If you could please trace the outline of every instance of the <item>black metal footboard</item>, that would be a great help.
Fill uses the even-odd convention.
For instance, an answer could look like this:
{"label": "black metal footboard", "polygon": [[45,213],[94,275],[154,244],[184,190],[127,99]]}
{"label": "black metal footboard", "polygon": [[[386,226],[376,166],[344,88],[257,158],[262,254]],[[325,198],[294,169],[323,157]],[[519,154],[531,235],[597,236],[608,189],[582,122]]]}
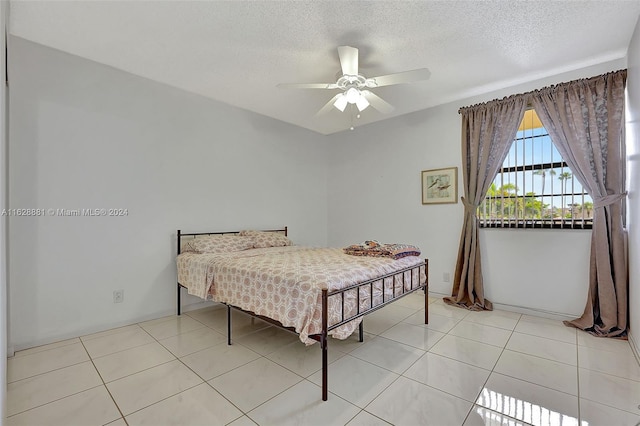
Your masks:
{"label": "black metal footboard", "polygon": [[[330,292],[326,289],[322,290],[321,298],[322,302],[322,330],[320,334],[309,335],[309,337],[319,342],[321,346],[322,356],[322,400],[326,401],[328,397],[328,342],[329,332],[349,322],[362,317],[418,290],[424,290],[425,324],[428,324],[428,258],[424,262],[344,288]],[[228,345],[232,345],[231,332],[231,308],[235,309],[291,332],[297,334],[293,327],[286,327],[278,321],[251,312],[232,305],[227,304],[227,323]],[[384,280],[402,274],[409,272],[411,280],[408,290],[403,280],[401,288],[396,287],[392,281],[392,296],[386,296],[384,289]],[[329,325],[329,301],[330,297],[339,297],[342,303],[341,320]],[[347,293],[355,290],[356,295],[356,311],[349,316],[345,315],[345,298]],[[374,299],[373,290],[376,282],[382,282],[382,301],[374,305]],[[370,306],[362,308],[360,301],[361,288],[369,292]],[[363,321],[359,326],[359,341],[363,342]],[[422,268],[424,270],[425,282],[420,284],[420,274]],[[414,279],[414,270],[417,270],[417,283]]]}
{"label": "black metal footboard", "polygon": [[[322,356],[322,400],[326,401],[328,397],[328,332],[358,318],[362,317],[383,307],[409,294],[421,289],[424,290],[425,324],[428,324],[428,258],[423,263],[402,269],[389,274],[365,281],[361,283],[330,292],[326,289],[322,289],[322,334],[309,336],[321,344]],[[394,277],[408,271],[412,279],[408,290],[403,279],[399,291],[392,280],[392,295],[387,298],[385,294],[384,285],[384,279]],[[329,325],[328,310],[330,297],[340,297],[342,302],[341,318],[339,322]],[[356,313],[345,318],[345,294],[354,290],[356,294]],[[382,301],[374,305],[374,296],[373,291],[374,283],[382,281]],[[370,306],[366,308],[361,307],[360,299],[361,289],[368,290]],[[420,271],[424,267],[425,282],[420,284]],[[359,332],[360,341],[363,342],[363,330],[361,321]],[[414,283],[414,272],[417,268],[418,283]]]}

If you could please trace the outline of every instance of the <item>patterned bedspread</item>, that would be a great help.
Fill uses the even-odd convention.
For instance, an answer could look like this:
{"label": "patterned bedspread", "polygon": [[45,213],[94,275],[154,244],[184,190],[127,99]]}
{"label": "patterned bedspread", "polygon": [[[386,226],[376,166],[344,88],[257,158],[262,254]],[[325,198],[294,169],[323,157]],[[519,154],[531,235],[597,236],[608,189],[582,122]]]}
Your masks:
{"label": "patterned bedspread", "polygon": [[[419,257],[410,256],[399,259],[376,257],[360,257],[344,254],[342,249],[291,246],[255,249],[223,254],[207,254],[183,253],[177,257],[178,282],[187,288],[189,293],[204,299],[227,303],[276,320],[285,326],[294,328],[304,343],[311,344],[316,342],[307,336],[321,333],[321,289],[335,290],[388,274],[401,269],[424,263]],[[416,289],[427,280],[424,264],[421,268],[398,274],[360,289],[360,308],[365,309],[381,303],[384,295],[385,300],[393,297],[394,288]],[[357,312],[357,289],[346,291],[344,303],[339,295],[329,297],[329,325],[341,322],[343,305],[346,319]],[[356,319],[331,331],[332,336],[343,339],[349,336],[358,326],[360,319]]]}

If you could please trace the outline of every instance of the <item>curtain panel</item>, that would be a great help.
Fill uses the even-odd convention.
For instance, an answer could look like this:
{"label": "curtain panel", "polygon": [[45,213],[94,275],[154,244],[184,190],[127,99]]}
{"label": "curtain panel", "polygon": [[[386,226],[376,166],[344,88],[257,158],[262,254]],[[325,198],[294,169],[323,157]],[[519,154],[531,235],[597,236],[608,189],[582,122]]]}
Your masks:
{"label": "curtain panel", "polygon": [[592,230],[588,295],[584,312],[580,318],[564,323],[603,337],[626,337],[628,310],[628,280],[627,257],[624,240],[625,190],[625,159],[624,114],[626,69],[587,79],[579,80],[535,91],[531,95],[532,104],[558,150],[571,169],[574,175],[594,200],[594,220]]}
{"label": "curtain panel", "polygon": [[443,298],[446,303],[474,310],[492,310],[492,304],[484,296],[479,239],[478,221],[476,211],[501,165],[511,145],[528,104],[533,106],[556,147],[578,180],[594,200],[594,220],[592,230],[588,296],[583,316],[564,324],[580,328],[597,336],[626,338],[628,322],[628,268],[624,229],[624,220],[626,204],[624,114],[626,69],[591,78],[573,81],[510,97],[460,109],[462,120],[463,205],[465,211],[451,297]]}
{"label": "curtain panel", "polygon": [[475,212],[481,203],[498,170],[502,165],[515,136],[527,106],[526,99],[522,96],[514,96],[504,99],[461,109],[462,121],[462,135],[463,187],[465,196],[461,198],[464,208],[464,216],[451,297],[444,298],[445,302],[473,310],[492,310],[492,304],[484,296],[480,249],[478,219]]}

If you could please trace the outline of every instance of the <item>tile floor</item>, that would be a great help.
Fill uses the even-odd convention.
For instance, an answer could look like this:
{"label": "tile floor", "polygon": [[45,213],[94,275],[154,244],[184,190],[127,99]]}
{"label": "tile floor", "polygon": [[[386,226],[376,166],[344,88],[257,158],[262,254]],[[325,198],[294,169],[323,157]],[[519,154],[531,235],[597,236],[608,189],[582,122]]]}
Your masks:
{"label": "tile floor", "polygon": [[345,341],[330,340],[329,401],[321,402],[319,345],[305,347],[296,336],[234,312],[234,345],[225,344],[226,310],[218,305],[177,316],[172,316],[21,351],[8,361],[7,425],[288,425],[523,425],[637,425],[640,420],[640,368],[626,341],[598,339],[552,320],[503,311],[471,312],[444,305],[440,299],[430,298],[430,325],[423,325],[423,297],[416,293],[368,316],[365,321],[365,342],[360,344],[355,336]]}

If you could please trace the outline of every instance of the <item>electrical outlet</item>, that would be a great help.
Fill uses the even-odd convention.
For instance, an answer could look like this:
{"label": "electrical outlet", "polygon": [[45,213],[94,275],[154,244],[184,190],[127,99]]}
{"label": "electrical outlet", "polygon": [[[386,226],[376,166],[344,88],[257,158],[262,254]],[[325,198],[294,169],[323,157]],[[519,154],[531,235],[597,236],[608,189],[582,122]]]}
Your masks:
{"label": "electrical outlet", "polygon": [[450,273],[445,272],[444,274],[443,272],[443,282],[448,282],[446,283],[450,282]]}
{"label": "electrical outlet", "polygon": [[113,302],[116,303],[122,303],[124,300],[124,290],[116,290],[114,291],[113,292]]}

